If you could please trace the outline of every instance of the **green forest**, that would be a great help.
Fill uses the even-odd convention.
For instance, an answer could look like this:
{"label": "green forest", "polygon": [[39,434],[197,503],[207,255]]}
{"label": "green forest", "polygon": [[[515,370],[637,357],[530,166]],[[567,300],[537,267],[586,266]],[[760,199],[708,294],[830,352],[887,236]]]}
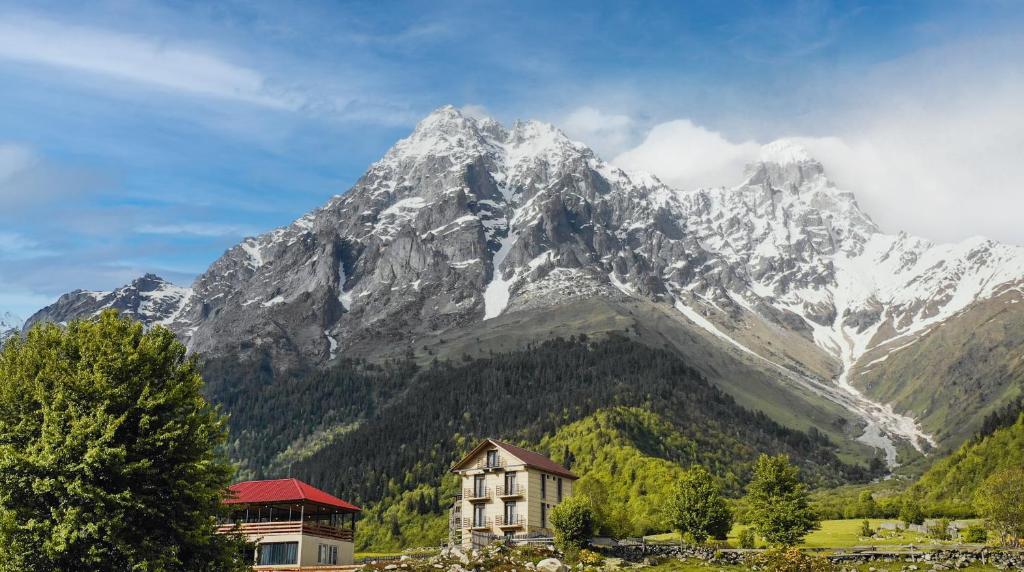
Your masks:
{"label": "green forest", "polygon": [[653,348],[619,337],[597,340],[580,337],[548,341],[516,352],[417,367],[409,359],[380,365],[347,360],[326,371],[290,371],[281,376],[267,360],[240,364],[222,360],[206,364],[210,396],[230,414],[231,453],[241,462],[244,476],[259,478],[290,474],[366,506],[360,537],[361,547],[387,548],[437,542],[447,527],[446,512],[455,488],[448,467],[482,438],[495,436],[548,454],[583,475],[582,487],[620,507],[610,520],[617,535],[665,531],[665,518],[659,508],[674,475],[695,462],[708,466],[727,492],[738,494],[760,452],[790,454],[812,486],[821,487],[868,481],[885,471],[879,460],[863,466],[845,463],[836,456],[835,447],[820,431],[800,432],[779,425],[761,413],[742,408],[669,350]]}

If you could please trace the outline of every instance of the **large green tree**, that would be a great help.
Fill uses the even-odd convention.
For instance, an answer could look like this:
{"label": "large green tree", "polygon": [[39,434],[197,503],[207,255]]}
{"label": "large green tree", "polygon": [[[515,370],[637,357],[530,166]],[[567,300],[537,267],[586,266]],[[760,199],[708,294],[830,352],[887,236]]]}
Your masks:
{"label": "large green tree", "polygon": [[678,481],[668,508],[670,524],[685,538],[690,537],[695,543],[703,543],[709,537],[725,539],[730,531],[732,523],[732,515],[720,487],[710,473],[702,465],[694,465],[682,475]]}
{"label": "large green tree", "polygon": [[750,520],[758,535],[770,545],[785,546],[795,545],[810,531],[818,528],[819,524],[816,514],[810,506],[805,484],[800,480],[798,468],[790,464],[788,456],[784,455],[772,456],[762,454],[756,463],[753,478],[748,487],[747,502],[750,508]]}
{"label": "large green tree", "polygon": [[1014,546],[1020,546],[1020,539],[1024,537],[1024,468],[1011,468],[994,473],[987,478],[978,489],[976,497],[976,507],[991,528],[998,532],[1002,539]]}
{"label": "large green tree", "polygon": [[225,418],[204,399],[196,363],[168,329],[157,327],[145,332],[140,324],[109,311],[92,320],[71,322],[66,328],[50,324],[35,326],[24,339],[13,338],[0,350],[0,570],[146,570],[191,571],[244,569],[249,562],[242,556],[245,545],[240,537],[215,535],[216,518],[223,510],[221,502],[234,470],[220,451],[226,439]]}

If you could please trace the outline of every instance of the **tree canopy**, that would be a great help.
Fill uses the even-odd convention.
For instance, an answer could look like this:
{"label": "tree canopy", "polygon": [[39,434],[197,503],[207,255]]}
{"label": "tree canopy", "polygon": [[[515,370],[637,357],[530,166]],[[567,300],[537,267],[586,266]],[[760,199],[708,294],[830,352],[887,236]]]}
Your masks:
{"label": "tree canopy", "polygon": [[146,332],[140,324],[109,311],[92,320],[71,322],[66,328],[51,324],[35,326],[24,339],[9,339],[0,352],[0,570],[242,570],[248,563],[240,551],[246,546],[240,537],[215,535],[216,518],[234,470],[220,451],[226,439],[225,418],[205,400],[196,364],[170,331],[158,326]]}
{"label": "tree canopy", "polygon": [[979,512],[986,518],[988,525],[999,533],[1003,539],[1008,539],[1013,546],[1019,546],[1021,538],[1024,538],[1024,468],[1012,468],[993,473],[983,482],[977,493],[976,504]]}
{"label": "tree canopy", "polygon": [[682,474],[676,485],[675,492],[669,504],[669,516],[672,526],[685,538],[690,537],[695,543],[702,543],[709,537],[725,540],[730,530],[732,523],[732,514],[722,494],[721,489],[707,469],[699,465],[695,465]]}
{"label": "tree canopy", "polygon": [[770,456],[761,454],[754,468],[754,476],[748,487],[747,501],[750,507],[750,520],[758,535],[770,545],[792,546],[796,544],[810,531],[818,528],[819,524],[816,514],[809,505],[809,498],[805,484],[799,479],[799,469],[791,464],[787,455]]}

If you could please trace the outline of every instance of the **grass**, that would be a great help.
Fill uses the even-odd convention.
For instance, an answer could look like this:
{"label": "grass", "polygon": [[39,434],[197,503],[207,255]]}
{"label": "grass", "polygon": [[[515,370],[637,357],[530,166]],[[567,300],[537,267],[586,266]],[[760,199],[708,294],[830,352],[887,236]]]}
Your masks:
{"label": "grass", "polygon": [[[709,564],[695,560],[687,560],[683,561],[670,559],[646,569],[651,572],[701,572],[718,571],[735,572],[749,569],[742,566],[726,566],[714,564]],[[869,564],[862,564],[851,567],[861,572],[869,572],[869,569],[878,572],[900,572],[906,563],[902,562],[886,563],[874,562]],[[993,566],[972,565],[958,570],[962,572],[990,572],[998,569]]]}
{"label": "grass", "polygon": [[[903,531],[883,531],[878,529],[881,522],[894,522],[890,519],[868,519],[871,526],[877,532],[874,536],[867,538],[860,536],[862,519],[849,519],[847,520],[826,520],[821,522],[821,528],[808,534],[800,546],[806,548],[848,548],[856,546],[889,546],[913,544],[918,545],[926,545],[939,544],[940,542],[919,533]],[[666,533],[646,537],[648,541],[658,543],[670,543],[680,541],[677,533]],[[727,540],[730,546],[738,547],[738,534],[748,526],[736,524],[732,529]]]}

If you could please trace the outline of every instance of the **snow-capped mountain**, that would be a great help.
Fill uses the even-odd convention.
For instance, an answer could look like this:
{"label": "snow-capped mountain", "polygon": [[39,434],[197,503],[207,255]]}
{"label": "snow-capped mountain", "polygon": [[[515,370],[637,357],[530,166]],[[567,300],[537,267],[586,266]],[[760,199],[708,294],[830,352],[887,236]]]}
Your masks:
{"label": "snow-capped mountain", "polygon": [[903,234],[885,234],[858,206],[853,194],[834,186],[820,163],[790,141],[771,142],[733,188],[673,190],[651,175],[623,172],[548,124],[530,121],[506,127],[490,119],[474,119],[446,106],[429,115],[370,168],[351,190],[285,227],[246,240],[226,252],[186,290],[148,276],[112,293],[74,292],[31,318],[61,321],[114,306],[149,322],[169,325],[193,350],[209,355],[271,355],[278,364],[328,362],[338,356],[421,351],[425,341],[509,326],[513,316],[537,315],[580,300],[601,299],[652,303],[700,336],[838,406],[856,412],[867,424],[864,441],[886,448],[890,462],[895,460],[894,436],[923,449],[932,439],[910,416],[924,413],[877,403],[861,394],[878,390],[858,383],[859,376],[886,367],[887,359],[983,301],[1008,294],[1021,298],[1024,249],[978,238],[947,246]]}
{"label": "snow-capped mountain", "polygon": [[176,286],[153,274],[147,274],[126,285],[110,292],[78,290],[63,295],[53,304],[32,315],[25,323],[25,329],[40,321],[64,323],[72,319],[94,316],[107,309],[116,309],[121,313],[137,319],[148,325],[165,325],[174,321],[185,302],[191,296],[191,289]]}
{"label": "snow-capped mountain", "polygon": [[18,316],[8,311],[0,312],[0,342],[2,342],[9,337],[18,333],[21,329],[23,322]]}

